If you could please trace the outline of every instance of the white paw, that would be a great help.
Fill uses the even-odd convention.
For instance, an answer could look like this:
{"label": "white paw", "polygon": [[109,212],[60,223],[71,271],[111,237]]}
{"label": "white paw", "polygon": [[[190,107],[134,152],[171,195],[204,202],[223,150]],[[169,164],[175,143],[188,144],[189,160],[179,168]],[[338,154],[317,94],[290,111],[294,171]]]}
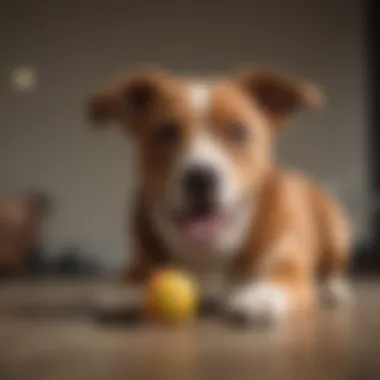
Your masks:
{"label": "white paw", "polygon": [[275,285],[266,283],[260,283],[256,284],[250,284],[238,289],[232,293],[227,301],[226,308],[228,315],[239,320],[250,323],[271,324],[280,322],[287,314],[289,307],[289,302],[287,294],[279,287]]}
{"label": "white paw", "polygon": [[335,278],[337,279],[332,279],[325,284],[324,294],[326,302],[327,302],[328,306],[333,307],[346,307],[351,305],[352,301],[352,296],[349,285],[344,279],[340,278]]}

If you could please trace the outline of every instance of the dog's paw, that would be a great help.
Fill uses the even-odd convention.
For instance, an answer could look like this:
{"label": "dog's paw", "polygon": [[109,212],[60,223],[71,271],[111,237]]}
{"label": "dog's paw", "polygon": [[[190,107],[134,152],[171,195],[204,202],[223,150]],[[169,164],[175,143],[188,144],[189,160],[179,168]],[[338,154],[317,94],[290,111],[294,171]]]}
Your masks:
{"label": "dog's paw", "polygon": [[228,299],[225,306],[225,310],[229,319],[235,322],[239,322],[247,324],[276,324],[285,318],[289,309],[289,300],[287,295],[278,285],[263,283],[258,284],[252,284],[238,289],[233,292]]}
{"label": "dog's paw", "polygon": [[325,302],[329,307],[336,308],[349,307],[352,302],[352,294],[348,283],[345,279],[339,278],[329,280],[324,286],[323,293]]}

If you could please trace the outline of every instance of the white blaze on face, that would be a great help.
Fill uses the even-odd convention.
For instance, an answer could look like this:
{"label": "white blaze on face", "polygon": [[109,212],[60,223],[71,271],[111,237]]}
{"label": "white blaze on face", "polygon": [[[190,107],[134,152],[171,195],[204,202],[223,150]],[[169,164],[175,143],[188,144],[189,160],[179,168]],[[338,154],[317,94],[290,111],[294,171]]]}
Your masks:
{"label": "white blaze on face", "polygon": [[206,84],[198,83],[200,84],[189,84],[187,88],[188,95],[188,99],[191,107],[194,113],[199,117],[205,117],[210,109],[211,101],[211,97],[212,93],[210,85]]}
{"label": "white blaze on face", "polygon": [[192,125],[193,133],[187,149],[181,154],[175,167],[172,179],[169,185],[169,198],[174,204],[174,206],[180,208],[184,206],[184,198],[181,191],[181,179],[188,169],[195,166],[202,167],[210,170],[215,174],[218,181],[217,196],[220,203],[226,206],[235,199],[238,191],[232,170],[230,159],[228,155],[210,131],[208,123],[208,118],[212,101],[212,85],[203,83],[190,83],[187,87],[187,97],[193,117]]}

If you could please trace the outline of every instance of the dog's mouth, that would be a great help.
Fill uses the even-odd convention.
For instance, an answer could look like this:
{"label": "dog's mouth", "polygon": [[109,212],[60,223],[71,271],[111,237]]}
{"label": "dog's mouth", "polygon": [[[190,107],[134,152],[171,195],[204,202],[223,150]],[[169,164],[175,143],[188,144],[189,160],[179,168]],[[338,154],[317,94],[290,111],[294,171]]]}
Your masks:
{"label": "dog's mouth", "polygon": [[211,242],[221,234],[226,226],[230,222],[232,215],[224,209],[218,204],[209,203],[195,206],[185,210],[183,210],[174,214],[174,219],[176,226],[182,234],[195,243],[207,243]]}

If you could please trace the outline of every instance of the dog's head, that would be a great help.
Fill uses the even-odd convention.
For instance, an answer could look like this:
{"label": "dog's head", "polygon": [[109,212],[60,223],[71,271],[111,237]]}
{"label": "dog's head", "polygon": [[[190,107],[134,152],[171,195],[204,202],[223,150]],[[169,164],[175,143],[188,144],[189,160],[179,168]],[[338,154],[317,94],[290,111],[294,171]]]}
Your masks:
{"label": "dog's head", "polygon": [[117,81],[92,95],[89,102],[89,116],[94,123],[117,122],[137,141],[137,162],[140,166],[141,190],[145,200],[149,202],[151,207],[160,210],[185,237],[193,241],[210,241],[223,232],[225,227],[244,209],[259,187],[272,163],[272,139],[274,134],[293,113],[305,106],[316,106],[319,102],[319,94],[314,87],[276,72],[253,70],[235,77],[200,81],[176,77],[162,71],[148,70]]}

